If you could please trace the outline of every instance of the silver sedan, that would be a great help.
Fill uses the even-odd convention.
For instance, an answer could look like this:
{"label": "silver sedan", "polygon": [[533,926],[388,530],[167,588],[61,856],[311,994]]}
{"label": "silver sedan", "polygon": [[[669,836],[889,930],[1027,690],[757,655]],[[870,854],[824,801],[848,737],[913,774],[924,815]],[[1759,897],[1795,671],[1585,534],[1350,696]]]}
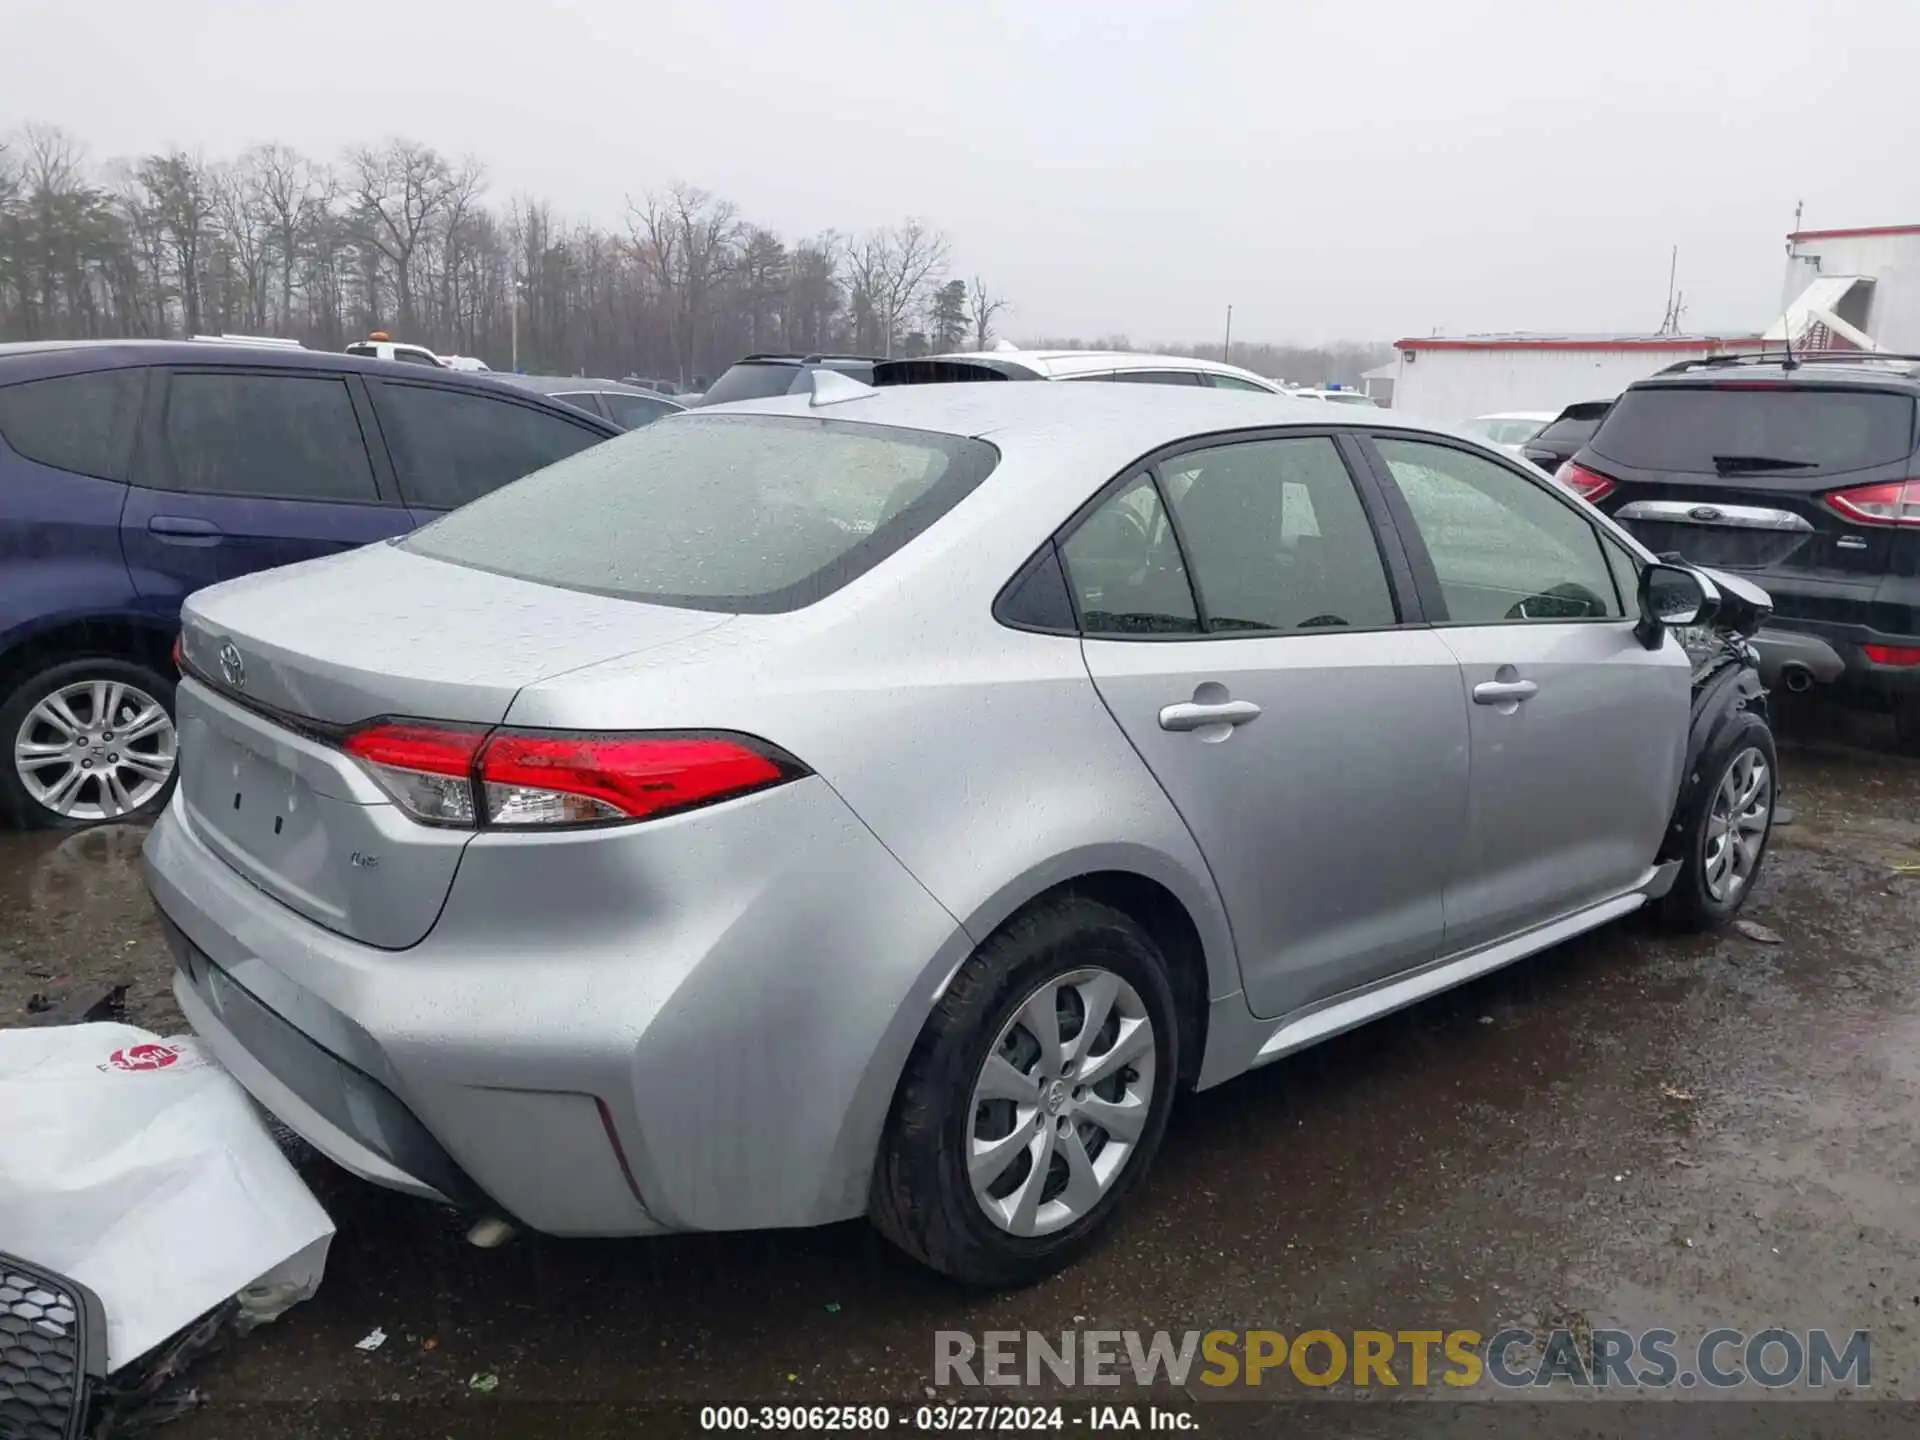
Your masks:
{"label": "silver sedan", "polygon": [[975,1284],[1016,1284],[1063,1264],[1099,1232],[1147,1172],[1179,1091],[1206,1087],[1657,901],[1685,924],[1724,922],[1753,891],[1772,820],[1774,748],[1742,635],[1766,599],[1655,559],[1599,513],[1484,444],[1357,407],[1188,387],[940,384],[876,390],[827,374],[806,394],[679,414],[543,470],[399,540],[214,586],[184,607],[178,793],[148,842],[149,879],[178,955],[177,996],[197,1031],[261,1102],[338,1163],[370,1180],[549,1233],[602,1235],[822,1224],[862,1214],[927,1264]]}

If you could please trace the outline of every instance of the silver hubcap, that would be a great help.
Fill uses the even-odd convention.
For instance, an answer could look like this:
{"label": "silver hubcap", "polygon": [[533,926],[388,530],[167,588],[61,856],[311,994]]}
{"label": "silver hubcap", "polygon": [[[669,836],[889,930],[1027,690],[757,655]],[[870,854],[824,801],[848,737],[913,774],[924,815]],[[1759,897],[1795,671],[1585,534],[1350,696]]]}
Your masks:
{"label": "silver hubcap", "polygon": [[1028,997],[1004,1027],[982,1067],[971,1098],[966,1161],[975,1198],[998,1228],[1019,1236],[1041,1235],[1066,1227],[1089,1212],[1107,1194],[1136,1149],[1152,1108],[1157,1048],[1152,1023],[1138,993],[1122,978],[1105,969],[1087,968],[1051,979]]}
{"label": "silver hubcap", "polygon": [[72,683],[48,695],[28,713],[14,741],[14,766],[24,788],[36,802],[65,819],[98,820],[125,816],[154,798],[174,771],[177,732],[159,701],[137,687],[116,681],[97,680]]}
{"label": "silver hubcap", "polygon": [[1737,897],[1755,873],[1772,818],[1773,782],[1761,751],[1751,748],[1741,752],[1728,767],[1716,791],[1708,817],[1704,857],[1704,882],[1710,897],[1723,903]]}

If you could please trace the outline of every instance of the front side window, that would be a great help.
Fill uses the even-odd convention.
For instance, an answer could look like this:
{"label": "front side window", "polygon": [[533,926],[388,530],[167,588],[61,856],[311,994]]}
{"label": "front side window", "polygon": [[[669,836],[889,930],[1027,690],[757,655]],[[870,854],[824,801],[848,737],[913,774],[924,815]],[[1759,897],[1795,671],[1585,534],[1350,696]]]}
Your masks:
{"label": "front side window", "polygon": [[385,383],[378,390],[379,411],[403,494],[411,505],[437,509],[455,508],[600,442],[601,432],[563,419],[554,413],[471,391],[420,385]]}
{"label": "front side window", "polygon": [[39,464],[108,480],[124,480],[143,395],[145,369],[125,368],[22,382],[0,388],[0,434],[16,453]]}
{"label": "front side window", "polygon": [[1143,474],[1122,487],[1076,527],[1060,546],[1085,633],[1092,636],[1199,633],[1198,615],[1178,544],[1151,477]]}
{"label": "front side window", "polygon": [[1332,438],[1316,436],[1254,441],[1187,453],[1163,463],[1162,480],[1177,522],[1210,631],[1285,631],[1392,626],[1398,618],[1373,529]]}
{"label": "front side window", "polygon": [[269,498],[377,503],[377,488],[363,436],[346,383],[339,377],[234,373],[180,373],[170,377],[161,429],[161,480],[170,487],[198,493]]}
{"label": "front side window", "polygon": [[1380,437],[1375,442],[1404,497],[1433,563],[1451,622],[1477,624],[1617,617],[1625,613],[1615,593],[1615,582],[1594,525],[1541,485],[1471,452],[1427,442]]}
{"label": "front side window", "polygon": [[765,613],[797,609],[831,593],[910,542],[993,470],[999,453],[984,441],[935,433],[813,418],[693,414],[628,433],[553,465],[418,530],[402,544],[420,554],[558,587],[686,608]]}
{"label": "front side window", "polygon": [[569,392],[553,394],[552,398],[595,415],[601,415],[602,411],[594,392]]}

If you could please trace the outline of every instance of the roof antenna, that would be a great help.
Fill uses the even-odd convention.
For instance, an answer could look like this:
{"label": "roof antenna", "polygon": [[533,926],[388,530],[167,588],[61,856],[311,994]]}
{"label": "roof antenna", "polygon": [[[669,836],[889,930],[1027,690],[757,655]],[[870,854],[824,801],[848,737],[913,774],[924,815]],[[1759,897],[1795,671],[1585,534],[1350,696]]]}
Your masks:
{"label": "roof antenna", "polygon": [[[1799,363],[1793,355],[1792,317],[1790,305],[1788,312],[1783,317],[1782,329],[1785,354],[1782,364],[1783,372],[1789,373],[1798,367]],[[1789,236],[1788,251],[1790,258],[1793,252],[1794,239],[1799,233],[1804,204],[1802,199],[1796,205],[1793,234]]]}

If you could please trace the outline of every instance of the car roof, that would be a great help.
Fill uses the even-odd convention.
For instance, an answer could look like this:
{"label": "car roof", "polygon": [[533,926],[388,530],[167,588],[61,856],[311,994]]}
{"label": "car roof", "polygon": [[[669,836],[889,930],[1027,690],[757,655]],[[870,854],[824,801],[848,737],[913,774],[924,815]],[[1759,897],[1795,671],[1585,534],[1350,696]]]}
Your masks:
{"label": "car roof", "polygon": [[988,384],[960,382],[866,388],[850,398],[816,406],[808,393],[712,405],[690,413],[685,421],[736,414],[790,415],[961,435],[1029,449],[1057,447],[1063,455],[1083,455],[1115,472],[1145,453],[1192,437],[1277,426],[1327,426],[1404,429],[1456,436],[1484,449],[1486,444],[1447,425],[1399,416],[1388,410],[1370,410],[1361,418],[1351,407],[1324,400],[1195,386]]}
{"label": "car roof", "polygon": [[[14,342],[0,344],[0,380],[45,377],[143,365],[182,365],[283,370],[307,369],[358,373],[374,377],[496,392],[506,378],[494,372],[461,371],[330,351],[193,341],[111,339],[107,340]],[[604,427],[609,422],[590,415]]]}
{"label": "car roof", "polygon": [[1555,419],[1562,412],[1524,411],[1503,411],[1483,414],[1473,418],[1480,420],[1532,420],[1549,421]]}
{"label": "car roof", "polygon": [[933,361],[964,361],[1021,365],[1051,379],[1116,371],[1160,370],[1169,369],[1234,375],[1271,387],[1279,383],[1241,367],[1196,357],[1121,351],[1077,350],[1001,350],[997,351],[955,352],[921,357]]}
{"label": "car roof", "polygon": [[1872,388],[1920,389],[1920,362],[1908,356],[1876,356],[1867,351],[1844,359],[1831,356],[1795,358],[1789,367],[1786,355],[1708,357],[1706,361],[1676,365],[1632,384],[1629,389],[1679,386],[1693,388],[1752,382],[1757,374],[1769,381],[1816,381],[1821,384],[1853,385]]}
{"label": "car roof", "polygon": [[657,391],[619,381],[595,377],[530,375],[502,372],[487,372],[508,383],[543,394],[552,395],[587,392],[608,392],[629,394],[677,405],[674,398]]}

